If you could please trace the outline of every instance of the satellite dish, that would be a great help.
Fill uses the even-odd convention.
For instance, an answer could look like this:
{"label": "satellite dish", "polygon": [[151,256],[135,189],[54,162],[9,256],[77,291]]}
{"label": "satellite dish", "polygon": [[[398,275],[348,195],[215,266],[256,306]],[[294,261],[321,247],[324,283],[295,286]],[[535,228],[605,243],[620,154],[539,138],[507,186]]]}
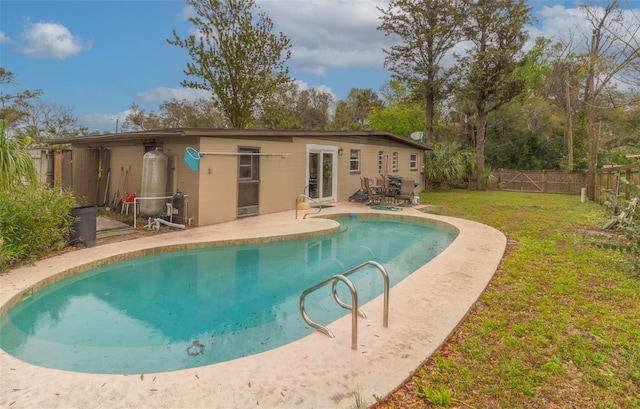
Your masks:
{"label": "satellite dish", "polygon": [[417,141],[421,141],[423,139],[424,133],[425,132],[417,131],[410,134],[410,138]]}

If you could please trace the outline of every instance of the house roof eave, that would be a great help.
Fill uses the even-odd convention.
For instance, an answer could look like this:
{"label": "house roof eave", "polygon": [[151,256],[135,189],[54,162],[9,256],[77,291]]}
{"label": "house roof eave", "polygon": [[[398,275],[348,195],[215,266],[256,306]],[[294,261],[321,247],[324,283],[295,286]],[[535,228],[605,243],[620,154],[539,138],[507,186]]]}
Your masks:
{"label": "house roof eave", "polygon": [[256,129],[235,129],[213,128],[171,128],[167,129],[151,130],[84,136],[72,138],[59,139],[48,141],[49,145],[68,144],[75,146],[94,146],[108,143],[152,139],[161,139],[171,137],[257,137],[280,137],[284,136],[291,137],[297,137],[318,138],[330,136],[357,137],[366,137],[375,136],[389,139],[423,150],[432,150],[431,147],[418,141],[385,131],[340,131],[306,130]]}

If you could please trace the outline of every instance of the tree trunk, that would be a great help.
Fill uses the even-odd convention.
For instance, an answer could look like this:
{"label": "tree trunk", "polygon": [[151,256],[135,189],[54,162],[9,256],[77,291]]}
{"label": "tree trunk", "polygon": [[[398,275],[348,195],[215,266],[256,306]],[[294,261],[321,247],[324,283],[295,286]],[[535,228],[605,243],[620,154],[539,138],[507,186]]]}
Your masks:
{"label": "tree trunk", "polygon": [[596,130],[595,129],[595,89],[594,85],[595,79],[595,61],[597,57],[599,34],[598,29],[594,29],[593,33],[590,53],[589,58],[589,66],[587,74],[585,100],[587,108],[588,158],[587,187],[587,193],[588,197],[591,201],[595,201],[595,176],[597,157]]}
{"label": "tree trunk", "polygon": [[433,128],[434,116],[434,112],[435,98],[433,90],[427,90],[426,101],[426,123],[425,144],[432,144],[434,141]]}
{"label": "tree trunk", "polygon": [[571,101],[571,97],[569,83],[569,73],[567,68],[565,71],[565,89],[566,91],[565,96],[566,100],[565,106],[566,128],[566,140],[568,152],[568,159],[567,170],[572,172],[573,168],[573,129],[572,124]]}
{"label": "tree trunk", "polygon": [[483,186],[483,176],[485,156],[485,138],[487,126],[488,118],[488,112],[478,112],[478,118],[479,126],[477,131],[476,138],[477,171],[477,190],[485,190],[485,186]]}

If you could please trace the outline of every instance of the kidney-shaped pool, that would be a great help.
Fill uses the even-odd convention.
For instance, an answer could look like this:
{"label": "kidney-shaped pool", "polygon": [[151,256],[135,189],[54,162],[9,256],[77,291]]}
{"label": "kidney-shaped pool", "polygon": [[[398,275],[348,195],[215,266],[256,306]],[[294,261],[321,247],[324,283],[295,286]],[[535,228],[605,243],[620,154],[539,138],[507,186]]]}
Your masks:
{"label": "kidney-shaped pool", "polygon": [[[299,308],[299,298],[304,289],[371,259],[385,266],[392,286],[442,252],[458,234],[450,228],[433,223],[393,218],[361,217],[335,218],[341,225],[340,232],[303,239],[256,244],[175,251],[135,258],[98,267],[45,287],[11,309],[0,320],[0,347],[21,360],[46,367],[79,372],[121,374],[163,372],[207,365],[258,353],[289,343],[315,331],[303,321]],[[329,286],[306,297],[306,310],[314,321],[326,325],[348,312],[334,302]],[[381,294],[383,289],[382,278],[377,270],[366,268],[349,276],[357,289],[359,302],[363,304]],[[340,288],[342,300],[348,301],[350,297],[344,288]]]}

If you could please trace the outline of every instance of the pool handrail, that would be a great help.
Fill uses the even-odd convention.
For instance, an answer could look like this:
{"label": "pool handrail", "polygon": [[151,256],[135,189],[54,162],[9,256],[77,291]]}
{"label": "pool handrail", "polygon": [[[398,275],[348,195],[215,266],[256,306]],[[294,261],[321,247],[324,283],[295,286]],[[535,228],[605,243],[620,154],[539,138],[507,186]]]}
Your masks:
{"label": "pool handrail", "polygon": [[[304,198],[305,200],[309,200],[315,203],[317,203],[318,207],[318,211],[312,214],[317,214],[321,212],[322,210],[322,203],[318,200],[307,195],[303,193],[297,196],[295,206],[295,218],[297,221],[298,215],[298,205],[300,202],[300,198]],[[303,218],[304,220],[309,213],[305,213],[305,214]]]}
{"label": "pool handrail", "polygon": [[[389,294],[389,280],[388,273],[384,267],[379,263],[373,260],[369,260],[342,273],[345,277],[368,266],[372,266],[378,269],[383,276],[384,286],[383,297],[384,295],[383,308],[383,327],[388,327]],[[340,304],[339,297],[335,300]],[[337,297],[336,293],[333,298]]]}
{"label": "pool handrail", "polygon": [[[310,293],[330,283],[336,283],[338,280],[344,282],[350,290],[352,296],[353,306],[348,307],[352,312],[352,349],[357,349],[357,317],[358,303],[357,292],[354,285],[348,278],[341,274],[337,274],[330,277],[303,291],[300,297],[300,310],[304,320],[311,326],[332,338],[336,337],[335,336],[332,331],[325,326],[317,323],[310,319],[306,312],[305,305],[306,296]],[[337,296],[334,292],[334,299],[338,300]],[[335,291],[335,284],[332,289]]]}
{"label": "pool handrail", "polygon": [[[387,271],[380,263],[371,260],[354,267],[340,274],[334,275],[304,290],[300,297],[300,311],[304,320],[312,327],[332,338],[336,336],[325,326],[317,323],[311,320],[306,312],[305,305],[306,296],[312,292],[330,283],[332,284],[332,293],[335,300],[341,307],[352,311],[352,349],[357,350],[357,316],[360,315],[366,319],[366,315],[358,309],[358,300],[357,291],[351,280],[346,276],[353,273],[368,266],[376,267],[382,274],[384,282],[383,327],[388,327],[389,291],[389,280]],[[337,285],[338,281],[344,282],[348,287],[352,296],[352,305],[344,303],[337,294]]]}

